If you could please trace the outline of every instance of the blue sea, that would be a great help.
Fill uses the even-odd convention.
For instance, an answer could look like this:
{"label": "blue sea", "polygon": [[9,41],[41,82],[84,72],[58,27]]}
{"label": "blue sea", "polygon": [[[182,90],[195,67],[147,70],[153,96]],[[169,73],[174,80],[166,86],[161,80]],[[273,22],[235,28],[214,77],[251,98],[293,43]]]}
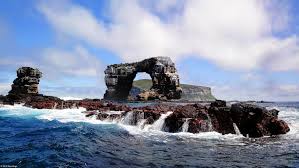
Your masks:
{"label": "blue sea", "polygon": [[194,134],[184,132],[178,133],[167,133],[152,129],[141,129],[137,126],[130,126],[123,123],[98,121],[93,118],[86,118],[82,112],[85,109],[49,110],[45,110],[31,109],[20,105],[0,107],[0,167],[26,167],[30,168],[55,167],[127,167],[131,168],[136,167],[299,167],[299,103],[270,103],[262,105],[268,108],[275,108],[281,111],[278,118],[285,120],[289,124],[291,131],[287,134],[274,137],[266,137],[254,139],[232,134],[224,135],[214,132]]}

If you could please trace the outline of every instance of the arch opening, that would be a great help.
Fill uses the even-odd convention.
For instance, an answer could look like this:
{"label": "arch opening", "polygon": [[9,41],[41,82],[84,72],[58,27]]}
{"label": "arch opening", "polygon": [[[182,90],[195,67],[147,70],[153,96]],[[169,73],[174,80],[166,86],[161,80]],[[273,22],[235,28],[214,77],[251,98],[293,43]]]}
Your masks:
{"label": "arch opening", "polygon": [[141,93],[145,91],[147,91],[151,89],[153,85],[151,76],[148,73],[144,72],[140,72],[136,74],[136,76],[133,81],[132,87],[129,93],[129,99],[133,100],[137,99],[137,96]]}

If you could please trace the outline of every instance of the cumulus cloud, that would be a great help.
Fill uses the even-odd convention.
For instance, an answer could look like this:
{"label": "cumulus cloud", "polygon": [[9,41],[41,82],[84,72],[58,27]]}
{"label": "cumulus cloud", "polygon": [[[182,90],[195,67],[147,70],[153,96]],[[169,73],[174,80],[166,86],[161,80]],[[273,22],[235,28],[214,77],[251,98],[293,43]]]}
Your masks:
{"label": "cumulus cloud", "polygon": [[10,89],[10,85],[12,84],[4,83],[0,83],[0,95],[6,95]]}
{"label": "cumulus cloud", "polygon": [[80,77],[80,76],[93,77],[97,77],[101,75],[103,70],[103,67],[100,61],[94,56],[88,52],[88,50],[81,46],[76,46],[69,49],[63,49],[58,47],[54,47],[42,49],[38,50],[38,55],[35,55],[34,52],[29,52],[26,54],[33,54],[26,57],[22,57],[14,56],[15,57],[4,56],[1,59],[0,65],[6,67],[10,67],[10,69],[16,69],[23,66],[29,66],[39,68],[45,75],[45,77],[56,78],[75,76]]}
{"label": "cumulus cloud", "polygon": [[42,53],[41,64],[41,69],[47,71],[45,72],[52,71],[57,71],[64,74],[68,75],[79,76],[96,77],[101,73],[98,71],[102,71],[102,67],[101,64],[97,58],[89,53],[86,49],[80,46],[75,46],[72,51],[69,51],[64,49],[54,48],[50,48],[44,49]]}
{"label": "cumulus cloud", "polygon": [[[286,29],[288,25],[289,16],[287,10],[287,5],[278,1],[236,0],[223,1],[211,0],[170,1],[166,0],[147,3],[143,1],[120,1],[116,0],[111,2],[108,14],[110,22],[106,23],[100,19],[95,17],[93,13],[83,6],[71,3],[66,3],[63,5],[58,5],[52,2],[43,2],[38,5],[38,9],[47,19],[56,31],[70,37],[79,39],[101,48],[105,48],[114,52],[127,61],[134,61],[153,56],[164,55],[170,56],[176,61],[191,55],[208,60],[220,66],[228,69],[249,70],[264,67],[274,70],[296,69],[299,64],[297,61],[293,62],[291,60],[298,57],[298,37],[292,36],[277,39],[273,34],[278,31],[282,31]],[[287,58],[284,58],[285,54],[289,54]],[[289,62],[292,62],[292,66],[288,66]],[[270,61],[273,57],[276,61]],[[284,62],[280,62],[283,57]],[[277,69],[278,61],[280,65]]]}
{"label": "cumulus cloud", "polygon": [[[99,60],[94,56],[85,48],[79,45],[68,49],[57,47],[53,47],[42,49],[35,53],[27,51],[29,56],[25,57],[19,57],[17,56],[13,57],[3,56],[0,62],[1,68],[8,72],[14,76],[3,76],[7,82],[11,77],[11,82],[16,74],[14,73],[17,68],[24,66],[28,66],[38,68],[43,72],[43,76],[41,84],[41,93],[59,96],[64,95],[73,95],[78,97],[78,95],[85,96],[89,94],[93,97],[97,94],[100,98],[103,92],[98,90],[104,90],[103,71],[103,66]],[[42,89],[50,87],[42,85],[45,82],[50,82],[50,83],[64,86],[60,88],[57,88],[56,93],[48,89]],[[0,83],[0,94],[6,94],[10,89],[11,83]],[[78,87],[78,84],[75,82],[79,80],[83,80],[79,83],[85,83],[85,86]],[[66,84],[65,81],[69,81]],[[84,81],[87,79],[89,81]],[[85,90],[85,94],[83,93]]]}

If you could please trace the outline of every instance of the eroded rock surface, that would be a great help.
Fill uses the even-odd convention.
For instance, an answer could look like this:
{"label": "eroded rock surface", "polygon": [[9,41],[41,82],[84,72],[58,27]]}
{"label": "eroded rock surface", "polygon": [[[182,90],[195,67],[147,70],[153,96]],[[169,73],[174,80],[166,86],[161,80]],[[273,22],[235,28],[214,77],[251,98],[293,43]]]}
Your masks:
{"label": "eroded rock surface", "polygon": [[11,100],[20,101],[24,101],[24,99],[31,96],[38,95],[39,92],[38,87],[40,80],[40,79],[42,76],[42,72],[41,72],[37,69],[36,69],[29,67],[22,67],[17,70],[17,78],[14,80],[12,86],[11,84],[11,89],[7,97]]}
{"label": "eroded rock surface", "polygon": [[[288,133],[290,129],[285,121],[278,119],[279,110],[268,110],[253,104],[243,103],[238,103],[228,106],[225,101],[217,100],[211,103],[190,103],[184,104],[176,102],[159,102],[153,105],[137,107],[129,106],[128,104],[114,103],[98,99],[69,100],[67,101],[55,97],[38,94],[38,89],[37,85],[41,76],[41,72],[35,69],[27,67],[22,67],[17,72],[17,77],[8,96],[0,96],[0,103],[7,103],[12,104],[16,102],[23,102],[28,107],[42,109],[56,109],[77,108],[82,107],[87,110],[85,113],[86,117],[94,117],[99,120],[118,122],[125,124],[138,126],[139,128],[156,129],[154,126],[159,126],[159,130],[169,132],[189,132],[194,133],[214,131],[224,134],[234,134],[239,133],[245,136],[255,137],[269,136]],[[167,66],[162,66],[163,72],[171,72],[174,74],[165,74],[168,78],[161,78],[154,73],[161,71],[156,71],[152,72],[153,76],[153,80],[157,82],[150,91],[156,92],[163,95],[168,98],[172,98],[173,94],[179,94],[177,82],[178,78],[167,84],[170,89],[163,88],[166,85],[160,85],[162,80],[170,80],[172,75],[176,76],[175,70],[167,70]],[[147,70],[152,64],[156,65],[157,58],[153,58],[140,63],[131,65],[138,69],[142,69]],[[125,92],[112,92],[113,94],[109,95],[111,90],[107,92],[109,96],[116,96],[119,94],[125,97]],[[164,62],[160,60],[165,65],[171,64]],[[118,90],[121,86],[116,85]],[[108,75],[109,80],[112,76]]]}
{"label": "eroded rock surface", "polygon": [[[242,135],[250,137],[256,137],[269,136],[288,133],[290,129],[285,121],[278,119],[278,110],[266,110],[268,109],[256,105],[243,103],[237,103],[230,106],[227,106],[225,101],[218,101],[208,104],[201,104],[197,103],[193,104],[180,105],[175,103],[159,103],[154,105],[139,107],[132,107],[125,104],[112,103],[97,99],[72,100],[66,101],[53,97],[40,97],[36,96],[31,98],[31,101],[26,102],[26,106],[34,108],[46,108],[51,109],[55,108],[59,109],[70,108],[76,108],[83,107],[87,109],[85,113],[86,117],[94,117],[100,120],[119,122],[129,125],[135,125],[143,128],[149,125],[153,125],[162,115],[171,112],[165,119],[161,131],[170,132],[186,132],[195,133],[215,131],[224,134],[236,134],[240,131]],[[239,128],[237,131],[235,127]]]}
{"label": "eroded rock surface", "polygon": [[135,77],[138,72],[146,72],[151,76],[153,85],[151,89],[140,94],[139,93],[138,100],[165,99],[179,99],[181,96],[182,90],[180,87],[179,78],[174,64],[169,57],[153,57],[142,61],[133,63],[125,64],[116,64],[108,66],[105,72],[105,80],[107,87],[107,89],[103,99],[114,100],[127,100]]}
{"label": "eroded rock surface", "polygon": [[280,120],[277,118],[278,114],[278,110],[271,110],[269,111],[265,108],[260,107],[256,105],[243,103],[237,103],[232,105],[230,112],[231,112],[231,117],[234,122],[239,127],[240,131],[244,136],[255,137],[259,137],[267,135],[273,135],[282,134],[287,132],[290,130],[288,126],[284,121]]}
{"label": "eroded rock surface", "polygon": [[[181,98],[175,101],[189,101],[187,102],[194,101],[215,101],[216,99],[213,95],[210,87],[185,84],[180,83],[180,88],[181,86],[182,90]],[[134,80],[132,89],[130,91],[130,100],[135,100],[138,95],[143,92],[150,89],[152,85],[152,80],[148,79],[143,79],[139,80]]]}

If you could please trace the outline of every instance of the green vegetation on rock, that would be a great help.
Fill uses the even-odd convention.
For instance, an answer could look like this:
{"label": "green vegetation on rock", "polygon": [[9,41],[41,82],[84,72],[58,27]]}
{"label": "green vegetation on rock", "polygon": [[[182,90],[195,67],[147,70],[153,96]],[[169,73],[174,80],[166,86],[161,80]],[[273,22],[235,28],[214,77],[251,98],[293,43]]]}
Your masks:
{"label": "green vegetation on rock", "polygon": [[[203,86],[199,86],[187,84],[180,84],[181,87],[183,91],[181,100],[192,101],[213,101],[217,99],[212,95],[211,90],[211,88]],[[149,79],[140,79],[142,80],[137,80],[133,82],[133,90],[135,91],[134,95],[137,94],[143,90],[148,90],[150,89],[152,85],[152,81]]]}

